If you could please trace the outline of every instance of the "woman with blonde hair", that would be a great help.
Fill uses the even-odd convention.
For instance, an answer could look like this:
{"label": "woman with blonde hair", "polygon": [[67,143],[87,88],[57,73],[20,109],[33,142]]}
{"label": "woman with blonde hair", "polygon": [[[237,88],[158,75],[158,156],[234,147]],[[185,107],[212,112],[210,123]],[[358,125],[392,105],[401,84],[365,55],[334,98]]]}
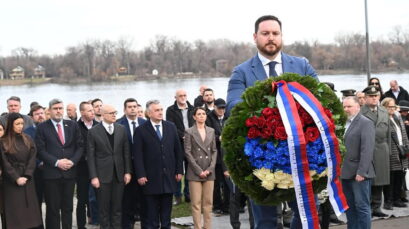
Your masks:
{"label": "woman with blonde hair", "polygon": [[393,98],[386,98],[382,100],[381,105],[387,109],[389,116],[391,125],[391,130],[390,159],[390,185],[386,189],[384,195],[385,202],[384,205],[384,209],[393,210],[393,207],[406,207],[406,204],[401,201],[400,196],[403,184],[404,170],[409,167],[408,159],[407,156],[400,156],[400,149],[402,146],[409,145],[409,141],[403,121],[396,111],[397,107]]}
{"label": "woman with blonde hair", "polygon": [[[217,153],[214,129],[206,126],[205,123],[207,117],[206,110],[202,107],[196,107],[193,112],[193,116],[195,123],[193,126],[185,131],[184,141],[185,153],[188,163],[186,177],[189,182],[189,188],[190,192],[192,213],[195,229],[211,229],[211,214],[213,202],[213,192],[215,176],[215,168],[217,156]],[[202,225],[202,208],[203,210],[203,228]]]}

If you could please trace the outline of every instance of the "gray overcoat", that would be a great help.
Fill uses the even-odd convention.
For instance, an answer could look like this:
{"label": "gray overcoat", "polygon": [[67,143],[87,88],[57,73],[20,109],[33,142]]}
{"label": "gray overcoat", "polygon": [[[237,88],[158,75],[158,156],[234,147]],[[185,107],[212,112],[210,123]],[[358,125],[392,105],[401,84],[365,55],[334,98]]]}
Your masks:
{"label": "gray overcoat", "polygon": [[375,125],[375,145],[373,161],[374,161],[375,172],[376,176],[373,181],[372,185],[374,186],[389,185],[390,181],[390,155],[391,135],[389,114],[385,108],[378,106],[376,112],[372,112],[370,108],[366,105],[361,107],[361,114],[371,120]]}

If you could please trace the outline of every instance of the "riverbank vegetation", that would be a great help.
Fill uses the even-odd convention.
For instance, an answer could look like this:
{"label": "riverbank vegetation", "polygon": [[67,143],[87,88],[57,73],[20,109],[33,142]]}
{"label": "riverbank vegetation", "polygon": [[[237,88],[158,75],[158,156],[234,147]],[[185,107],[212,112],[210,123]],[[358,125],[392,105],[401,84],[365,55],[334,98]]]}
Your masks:
{"label": "riverbank vegetation", "polygon": [[[8,80],[0,80],[0,85],[22,84],[38,82],[73,83],[97,81],[123,81],[178,77],[212,77],[229,76],[234,66],[241,63],[255,54],[256,49],[253,43],[236,42],[228,40],[197,41],[189,42],[164,36],[158,34],[148,47],[138,50],[132,49],[133,43],[132,39],[123,38],[117,41],[103,40],[88,40],[75,46],[68,47],[63,55],[38,55],[35,49],[24,47],[17,48],[8,56],[0,56],[0,75],[3,71],[3,78]],[[320,74],[337,74],[344,73],[361,74],[366,71],[365,50],[365,36],[357,33],[338,35],[331,44],[324,44],[317,41],[301,41],[286,45],[284,51],[293,55],[306,57]],[[405,71],[409,69],[409,32],[397,27],[385,38],[381,38],[371,41],[371,63],[373,72],[398,71]],[[21,66],[25,72],[25,79],[16,81],[11,80],[10,74],[16,66]],[[38,65],[44,66],[46,79],[38,81],[31,79]]]}

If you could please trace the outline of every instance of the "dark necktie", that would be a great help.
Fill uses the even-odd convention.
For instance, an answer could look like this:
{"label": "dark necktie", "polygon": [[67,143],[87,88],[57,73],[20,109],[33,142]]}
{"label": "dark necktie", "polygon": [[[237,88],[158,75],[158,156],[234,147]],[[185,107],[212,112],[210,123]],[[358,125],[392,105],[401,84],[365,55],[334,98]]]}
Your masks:
{"label": "dark necktie", "polygon": [[156,133],[159,139],[160,139],[161,141],[162,137],[160,130],[160,125],[155,125],[156,129]]}
{"label": "dark necktie", "polygon": [[135,132],[136,126],[136,122],[134,121],[130,122],[132,123],[133,129],[133,134]]}
{"label": "dark necktie", "polygon": [[61,125],[58,123],[57,124],[58,136],[63,146],[65,143],[62,131]]}
{"label": "dark necktie", "polygon": [[269,67],[269,77],[272,76],[274,77],[279,75],[277,73],[275,70],[275,65],[278,63],[275,61],[270,61],[272,62],[268,63]]}

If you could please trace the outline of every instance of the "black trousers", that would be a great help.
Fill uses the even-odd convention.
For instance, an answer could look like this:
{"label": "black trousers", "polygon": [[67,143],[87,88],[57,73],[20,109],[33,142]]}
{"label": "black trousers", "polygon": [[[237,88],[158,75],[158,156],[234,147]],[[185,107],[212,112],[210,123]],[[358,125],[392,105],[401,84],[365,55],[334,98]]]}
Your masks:
{"label": "black trousers", "polygon": [[142,229],[155,229],[159,228],[164,229],[171,229],[171,217],[172,205],[173,193],[167,193],[169,194],[149,195],[144,195],[143,208],[144,213],[145,211],[146,220],[142,220]]}
{"label": "black trousers", "polygon": [[77,193],[76,191],[78,203],[77,201],[76,213],[77,223],[78,229],[84,229],[86,224],[87,215],[86,210],[88,205],[88,201],[89,185],[90,184],[89,177],[88,166],[86,161],[80,161],[77,166],[77,169],[78,175],[76,179],[77,189]]}
{"label": "black trousers", "polygon": [[230,191],[228,185],[227,185],[225,177],[223,173],[222,165],[220,164],[216,164],[215,169],[215,178],[213,196],[213,209],[216,210],[221,210],[225,212],[229,212],[230,195]]}
{"label": "black trousers", "polygon": [[135,216],[139,215],[140,217],[141,199],[141,187],[138,185],[136,177],[132,177],[131,182],[124,187],[123,197],[122,204],[122,229],[133,229],[133,228],[135,221]]}
{"label": "black trousers", "polygon": [[382,203],[382,192],[383,194],[385,190],[387,186],[387,185],[383,186],[372,186],[371,189],[371,208],[372,210],[376,210],[379,209]]}
{"label": "black trousers", "polygon": [[[75,179],[67,179],[61,178],[59,179],[45,179],[44,182],[45,186],[44,189],[44,193],[46,205],[46,229],[59,229],[61,223],[62,229],[72,229],[73,196],[75,185]],[[60,215],[60,210],[61,212],[61,218]]]}
{"label": "black trousers", "polygon": [[124,187],[124,183],[118,181],[114,178],[110,183],[101,183],[100,188],[96,189],[97,200],[99,208],[99,220],[101,229],[121,229],[121,223],[122,201]]}
{"label": "black trousers", "polygon": [[390,185],[386,186],[384,194],[385,202],[386,203],[399,202],[400,200],[401,192],[403,184],[404,171],[390,171]]}
{"label": "black trousers", "polygon": [[234,185],[234,191],[233,189],[231,193],[230,191],[230,205],[229,203],[230,211],[230,223],[233,229],[240,229],[241,223],[239,219],[240,210],[243,206],[243,202],[247,202],[248,210],[249,217],[250,229],[254,229],[254,221],[252,212],[252,208],[249,206],[249,202],[247,196],[243,193],[242,193],[238,187]]}

